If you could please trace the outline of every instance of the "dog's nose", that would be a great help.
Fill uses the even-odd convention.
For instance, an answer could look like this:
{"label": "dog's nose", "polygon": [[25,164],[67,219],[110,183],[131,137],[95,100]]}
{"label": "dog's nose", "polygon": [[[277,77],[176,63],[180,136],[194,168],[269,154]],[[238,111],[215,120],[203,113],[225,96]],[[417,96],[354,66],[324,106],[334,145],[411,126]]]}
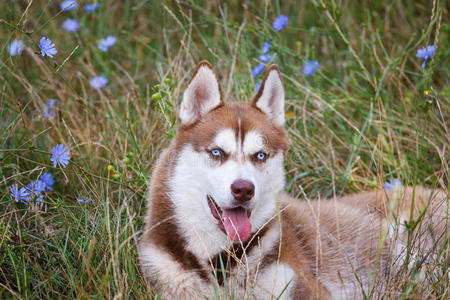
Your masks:
{"label": "dog's nose", "polygon": [[231,190],[232,194],[235,199],[236,200],[240,202],[246,202],[250,200],[254,195],[254,190],[255,188],[252,182],[242,179],[236,179],[231,185]]}

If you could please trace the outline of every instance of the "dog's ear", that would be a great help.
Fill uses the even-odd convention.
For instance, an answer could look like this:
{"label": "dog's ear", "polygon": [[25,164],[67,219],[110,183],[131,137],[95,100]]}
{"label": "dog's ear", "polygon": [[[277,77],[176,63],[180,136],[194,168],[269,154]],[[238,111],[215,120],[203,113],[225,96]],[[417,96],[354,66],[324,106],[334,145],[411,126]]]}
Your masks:
{"label": "dog's ear", "polygon": [[222,103],[220,86],[216,75],[210,63],[206,61],[200,61],[188,86],[183,95],[181,106],[179,112],[179,116],[182,126],[186,126],[192,124],[207,113],[218,106]]}
{"label": "dog's ear", "polygon": [[276,65],[271,65],[268,70],[264,78],[259,90],[255,96],[252,101],[252,106],[253,106],[259,109],[269,116],[269,117],[276,126],[283,127],[285,120],[284,106],[285,100],[285,95],[284,88],[282,83],[280,71]]}

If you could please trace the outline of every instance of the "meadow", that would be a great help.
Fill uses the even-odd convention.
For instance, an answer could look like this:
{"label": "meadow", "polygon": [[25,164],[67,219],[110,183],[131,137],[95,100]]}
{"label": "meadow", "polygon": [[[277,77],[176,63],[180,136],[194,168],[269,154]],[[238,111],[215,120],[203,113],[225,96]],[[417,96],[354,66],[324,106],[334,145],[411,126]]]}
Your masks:
{"label": "meadow", "polygon": [[[144,220],[149,175],[162,149],[168,145],[176,130],[176,112],[183,92],[198,61],[208,59],[217,71],[225,100],[248,101],[253,96],[268,64],[276,63],[281,70],[286,90],[286,112],[290,149],[286,158],[287,190],[295,197],[322,198],[384,187],[390,181],[405,185],[421,185],[448,190],[450,155],[450,79],[449,57],[450,27],[447,1],[386,1],[315,0],[311,1],[164,1],[142,0],[105,1],[76,1],[76,6],[61,6],[63,1],[29,0],[6,1],[0,4],[0,298],[29,299],[43,298],[152,299],[153,292],[141,276],[136,256],[136,247]],[[424,294],[416,287],[421,265],[406,266],[400,283],[387,287],[385,294],[368,294],[369,299],[446,299],[449,293],[448,248],[447,243],[437,259],[427,262],[429,291]],[[287,16],[287,25],[278,31],[273,22],[281,15]],[[418,51],[428,46],[435,46],[426,58]]]}

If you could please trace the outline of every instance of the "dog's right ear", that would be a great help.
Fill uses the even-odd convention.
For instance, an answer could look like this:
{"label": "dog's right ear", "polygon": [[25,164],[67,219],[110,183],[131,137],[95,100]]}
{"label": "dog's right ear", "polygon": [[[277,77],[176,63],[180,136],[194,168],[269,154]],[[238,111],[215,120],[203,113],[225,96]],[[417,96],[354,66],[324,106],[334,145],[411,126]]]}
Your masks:
{"label": "dog's right ear", "polygon": [[200,61],[188,86],[183,95],[181,106],[179,112],[179,116],[182,126],[187,126],[192,124],[207,113],[218,106],[222,103],[220,86],[216,75],[212,67],[208,61]]}

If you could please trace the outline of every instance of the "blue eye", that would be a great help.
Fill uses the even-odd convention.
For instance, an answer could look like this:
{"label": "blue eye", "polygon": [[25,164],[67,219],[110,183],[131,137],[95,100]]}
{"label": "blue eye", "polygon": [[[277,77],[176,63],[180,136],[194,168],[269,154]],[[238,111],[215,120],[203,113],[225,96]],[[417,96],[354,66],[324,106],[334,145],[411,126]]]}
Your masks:
{"label": "blue eye", "polygon": [[217,149],[214,149],[210,151],[211,155],[215,157],[219,157],[223,155],[222,154],[221,150]]}
{"label": "blue eye", "polygon": [[266,158],[266,154],[263,152],[258,152],[256,155],[256,159],[259,160],[264,160]]}

